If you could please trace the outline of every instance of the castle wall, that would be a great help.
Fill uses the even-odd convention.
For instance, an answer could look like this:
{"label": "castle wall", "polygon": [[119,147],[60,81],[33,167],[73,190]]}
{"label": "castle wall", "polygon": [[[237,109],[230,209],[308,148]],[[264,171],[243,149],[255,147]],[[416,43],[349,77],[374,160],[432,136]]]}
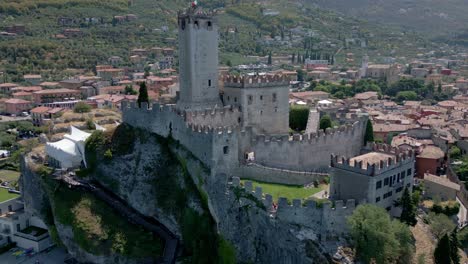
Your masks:
{"label": "castle wall", "polygon": [[237,165],[238,159],[237,149],[238,145],[237,138],[231,130],[227,128],[213,128],[205,126],[199,126],[187,124],[184,120],[182,113],[179,112],[174,105],[166,105],[152,104],[149,109],[147,103],[142,103],[141,109],[134,103],[130,104],[122,103],[123,118],[123,122],[135,127],[143,129],[157,134],[164,137],[171,136],[191,152],[195,156],[204,163],[210,167],[219,166],[219,170],[222,171],[226,168],[230,168]]}
{"label": "castle wall", "polygon": [[241,153],[255,152],[255,162],[264,166],[299,171],[328,171],[330,163],[330,156],[332,153],[346,156],[355,156],[359,154],[363,144],[366,120],[334,129],[328,128],[326,132],[320,131],[316,134],[304,135],[294,135],[291,140],[288,136],[276,137],[254,136],[252,142],[247,142],[250,137],[248,132],[244,133],[245,137],[242,141]]}
{"label": "castle wall", "polygon": [[303,185],[312,183],[315,181],[321,181],[329,174],[324,174],[309,172],[287,170],[267,167],[256,164],[249,164],[247,165],[241,165],[233,174],[238,176],[241,178],[249,179],[257,181],[272,183],[292,185]]}
{"label": "castle wall", "polygon": [[234,107],[227,106],[223,108],[208,109],[196,111],[191,111],[189,110],[185,111],[185,119],[187,123],[191,124],[216,127],[232,126],[232,127],[240,125],[240,121],[241,115],[238,108]]}
{"label": "castle wall", "polygon": [[350,200],[344,201],[340,200],[335,202],[333,207],[332,202],[325,202],[322,206],[318,206],[315,201],[308,200],[304,206],[302,199],[295,199],[290,202],[285,198],[279,198],[276,210],[273,204],[272,196],[269,194],[264,194],[261,187],[257,187],[253,190],[252,182],[246,181],[243,186],[240,186],[240,179],[237,177],[233,177],[232,186],[243,188],[244,191],[251,194],[264,204],[266,210],[270,213],[272,217],[285,223],[299,225],[312,229],[317,235],[321,235],[323,239],[327,236],[340,236],[348,234],[347,218],[352,214],[357,205],[355,200]]}

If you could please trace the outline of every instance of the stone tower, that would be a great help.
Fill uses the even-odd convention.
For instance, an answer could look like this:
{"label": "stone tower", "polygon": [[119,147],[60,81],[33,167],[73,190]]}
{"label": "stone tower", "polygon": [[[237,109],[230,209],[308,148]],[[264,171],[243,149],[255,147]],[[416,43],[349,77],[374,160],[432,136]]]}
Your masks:
{"label": "stone tower", "polygon": [[178,14],[179,61],[180,83],[180,90],[178,106],[184,109],[208,108],[216,105],[221,106],[218,87],[218,27],[216,19],[212,13],[205,13],[194,4],[190,8]]}
{"label": "stone tower", "polygon": [[363,56],[362,63],[360,71],[360,76],[361,78],[365,78],[367,74],[367,72],[369,61],[369,57],[367,54]]}

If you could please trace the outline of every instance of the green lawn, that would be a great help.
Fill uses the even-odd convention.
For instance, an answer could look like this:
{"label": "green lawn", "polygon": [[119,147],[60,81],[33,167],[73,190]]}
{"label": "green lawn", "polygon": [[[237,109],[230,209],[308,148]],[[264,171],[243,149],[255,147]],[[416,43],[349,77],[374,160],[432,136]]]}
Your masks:
{"label": "green lawn", "polygon": [[[254,191],[256,186],[261,186],[264,194],[271,194],[273,197],[273,201],[277,201],[279,197],[284,197],[291,201],[294,199],[306,199],[324,189],[326,187],[323,185],[321,185],[317,188],[311,187],[313,188],[305,188],[302,186],[285,185],[260,182],[249,180],[253,182]],[[245,183],[245,179],[240,182]]]}
{"label": "green lawn", "polygon": [[7,189],[1,188],[0,189],[0,202],[3,202],[14,198],[19,197],[19,195],[14,193],[9,193]]}
{"label": "green lawn", "polygon": [[6,181],[11,182],[18,181],[19,177],[20,177],[20,173],[16,171],[6,170],[0,170],[0,180],[2,181]]}

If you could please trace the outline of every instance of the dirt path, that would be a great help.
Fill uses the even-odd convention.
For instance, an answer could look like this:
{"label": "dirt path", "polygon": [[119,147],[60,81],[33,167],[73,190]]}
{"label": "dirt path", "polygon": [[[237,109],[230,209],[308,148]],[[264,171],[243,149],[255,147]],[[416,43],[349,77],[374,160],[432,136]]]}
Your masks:
{"label": "dirt path", "polygon": [[429,226],[423,223],[421,219],[418,219],[418,223],[415,227],[411,227],[411,231],[413,236],[416,240],[415,244],[416,248],[415,254],[413,259],[413,263],[435,264],[432,257],[435,247],[435,240],[432,235],[429,229]]}

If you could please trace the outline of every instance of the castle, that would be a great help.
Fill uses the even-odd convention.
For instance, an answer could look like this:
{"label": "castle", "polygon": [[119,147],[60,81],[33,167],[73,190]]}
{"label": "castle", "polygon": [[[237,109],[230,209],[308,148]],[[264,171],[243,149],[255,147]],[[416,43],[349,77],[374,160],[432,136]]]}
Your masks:
{"label": "castle", "polygon": [[[218,26],[214,14],[205,12],[195,6],[178,13],[180,90],[177,103],[172,105],[149,104],[144,103],[139,107],[135,104],[122,104],[123,121],[132,126],[142,128],[165,137],[170,135],[210,168],[230,176],[238,176],[255,179],[258,177],[271,182],[289,183],[280,174],[270,172],[280,170],[287,174],[295,184],[309,183],[329,169],[331,154],[353,156],[359,154],[363,144],[367,115],[354,115],[346,121],[345,125],[305,135],[289,135],[289,79],[281,74],[258,73],[251,75],[225,76],[222,96],[218,86]],[[273,178],[265,179],[270,173]]]}

